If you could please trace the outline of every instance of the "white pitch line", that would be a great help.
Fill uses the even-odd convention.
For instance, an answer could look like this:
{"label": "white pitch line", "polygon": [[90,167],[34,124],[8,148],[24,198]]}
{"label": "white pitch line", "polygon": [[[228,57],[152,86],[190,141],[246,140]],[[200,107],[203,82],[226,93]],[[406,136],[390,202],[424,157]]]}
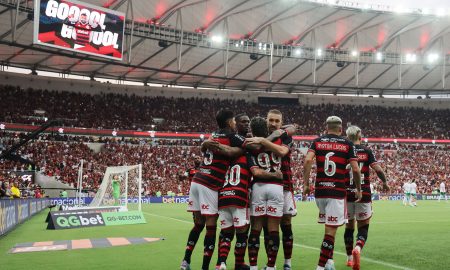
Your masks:
{"label": "white pitch line", "polygon": [[[410,268],[385,262],[365,257],[361,257],[361,260],[385,266],[397,269],[408,270],[412,270],[414,269]],[[188,221],[170,217],[159,215],[153,214],[143,211],[144,214],[151,216],[160,217],[177,221],[189,224],[192,224],[192,221]],[[294,243],[294,246],[317,251],[320,251],[320,249],[315,247],[299,244]],[[346,257],[347,255],[344,253],[335,251],[334,254],[336,254],[341,255]],[[318,224],[313,224],[316,225]]]}
{"label": "white pitch line", "polygon": [[143,211],[142,211],[143,213],[151,216],[162,217],[164,218],[173,220],[185,223],[192,224],[194,223],[191,221],[187,221],[179,219],[166,216],[157,215],[153,214]]}
{"label": "white pitch line", "polygon": [[[432,221],[412,221],[388,222],[371,222],[370,224],[401,224],[420,223],[447,223],[450,221],[448,220],[436,220]],[[293,222],[292,225],[301,226],[316,226],[321,224],[315,223],[297,223]]]}
{"label": "white pitch line", "polygon": [[[412,270],[414,269],[410,268],[393,264],[365,257],[361,257],[361,260],[364,261],[370,262],[376,264],[382,265],[388,267],[405,270]],[[312,250],[319,251],[320,253],[320,249],[318,248],[305,245],[299,244],[294,243],[293,245],[299,247]],[[334,255],[335,254],[341,255],[347,257],[347,254],[340,252],[334,251]]]}

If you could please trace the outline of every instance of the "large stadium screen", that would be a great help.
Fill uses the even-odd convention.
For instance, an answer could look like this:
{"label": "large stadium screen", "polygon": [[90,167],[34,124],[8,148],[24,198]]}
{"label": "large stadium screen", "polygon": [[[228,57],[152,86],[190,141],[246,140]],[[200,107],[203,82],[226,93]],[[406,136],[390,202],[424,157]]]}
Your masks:
{"label": "large stadium screen", "polygon": [[34,43],[41,45],[104,57],[116,60],[122,60],[123,54],[123,43],[125,19],[125,14],[120,12],[115,11],[72,0],[36,0],[34,27]]}

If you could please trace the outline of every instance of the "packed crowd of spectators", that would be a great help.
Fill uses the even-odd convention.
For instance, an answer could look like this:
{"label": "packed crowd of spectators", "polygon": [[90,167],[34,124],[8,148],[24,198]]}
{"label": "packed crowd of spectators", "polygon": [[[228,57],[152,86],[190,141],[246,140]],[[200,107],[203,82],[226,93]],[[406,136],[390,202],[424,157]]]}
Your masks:
{"label": "packed crowd of spectators", "polygon": [[[42,133],[37,136],[36,140],[45,141],[71,142],[88,143],[112,143],[140,145],[146,144],[157,145],[170,145],[193,146],[200,146],[202,141],[199,139],[190,139],[190,140],[171,138],[172,139],[163,138],[121,137],[105,137],[93,136],[73,135],[69,135],[54,133]],[[7,144],[11,144],[14,142],[18,142],[23,139],[25,139],[29,134],[21,132],[0,131],[0,150],[2,150],[2,142]]]}
{"label": "packed crowd of spectators", "polygon": [[[402,187],[405,182],[416,180],[418,187],[418,192],[424,194],[430,194],[438,189],[441,182],[450,180],[450,146],[442,145],[406,144],[368,144],[369,148],[373,150],[376,158],[386,173],[386,176],[389,182],[390,190],[390,194],[403,194]],[[302,164],[304,157],[302,153],[297,153],[296,162],[294,162],[293,172],[297,179],[302,179],[302,172],[303,168]],[[371,170],[371,182],[375,191],[380,193],[382,189],[382,182],[378,178],[374,170]],[[300,181],[297,191],[301,192],[302,188]],[[313,181],[315,175],[313,171],[310,181]],[[307,148],[310,143],[304,143]]]}
{"label": "packed crowd of spectators", "polygon": [[[35,124],[42,124],[47,119],[62,118],[64,126],[103,129],[117,129],[170,131],[207,133],[215,130],[216,124],[212,116],[218,109],[226,107],[238,112],[246,112],[249,116],[264,115],[273,107],[244,101],[204,99],[181,99],[158,97],[140,97],[132,95],[102,94],[92,95],[76,93],[29,89],[25,90],[17,87],[0,86],[0,122]],[[154,195],[160,192],[164,195],[169,193],[188,194],[189,183],[183,175],[186,169],[192,166],[192,161],[195,155],[200,155],[199,147],[201,140],[75,136],[52,133],[39,135],[37,139],[29,143],[17,152],[20,156],[33,162],[37,170],[48,176],[53,176],[58,180],[76,188],[80,160],[84,160],[83,188],[94,191],[99,187],[107,166],[143,164],[143,182],[145,195]],[[450,138],[450,110],[430,110],[415,108],[389,108],[373,106],[367,106],[322,104],[313,106],[277,105],[285,117],[285,123],[298,123],[300,135],[317,135],[323,131],[323,119],[330,115],[340,115],[348,123],[360,125],[366,137],[443,138]],[[386,172],[392,188],[391,193],[401,193],[401,186],[405,181],[416,179],[420,193],[431,193],[442,180],[450,179],[450,150],[448,146],[415,144],[375,144],[371,146]],[[30,164],[1,160],[0,165],[0,196],[14,187],[26,191],[20,196],[35,196],[35,190],[41,195],[42,191],[31,183],[23,183],[12,171],[25,171],[31,168]],[[301,179],[305,149],[309,146],[309,142],[295,142],[292,157],[294,178],[297,182],[295,188],[299,194],[302,190]],[[0,131],[0,151],[20,141],[26,134]],[[87,143],[102,143],[101,152],[94,151]],[[380,182],[376,181],[373,186],[377,190],[381,190]]]}
{"label": "packed crowd of spectators", "polygon": [[[273,107],[244,101],[205,99],[181,99],[158,97],[143,97],[131,95],[105,94],[91,95],[87,94],[28,89],[24,90],[17,87],[7,86],[0,86],[0,122],[17,123],[40,124],[47,119],[59,118],[64,120],[64,126],[102,129],[176,131],[181,132],[211,132],[215,130],[216,124],[212,116],[218,109],[227,107],[237,112],[246,112],[249,116],[264,115]],[[351,123],[360,126],[367,137],[375,137],[432,138],[433,139],[450,138],[450,109],[444,110],[432,110],[417,108],[389,108],[377,106],[369,106],[324,104],[311,106],[297,105],[277,105],[276,108],[282,110],[286,123],[299,123],[301,135],[316,135],[323,131],[323,120],[330,115],[338,115],[344,120],[344,124]]]}
{"label": "packed crowd of spectators", "polygon": [[[377,151],[377,155],[387,173],[388,179],[390,180],[391,190],[392,193],[402,193],[402,186],[405,181],[411,180],[415,180],[418,186],[418,192],[429,194],[438,189],[439,185],[442,181],[447,181],[447,187],[448,187],[450,176],[450,151],[447,149],[446,151],[438,150],[413,150],[401,149],[397,151],[393,150]],[[376,188],[379,192],[381,189],[381,181],[376,182]],[[375,174],[373,174],[371,178],[375,178]]]}
{"label": "packed crowd of spectators", "polygon": [[[48,141],[39,139],[29,143],[17,152],[21,157],[35,162],[36,170],[48,176],[54,176],[58,180],[77,189],[78,168],[82,159],[84,160],[83,173],[83,188],[95,192],[101,183],[107,166],[114,166],[143,164],[143,183],[146,196],[160,191],[166,194],[170,191],[177,194],[181,193],[186,194],[189,189],[189,181],[179,181],[184,179],[184,172],[190,165],[193,156],[201,154],[198,146],[170,145],[175,143],[170,140],[155,140],[159,143],[132,144],[121,142],[108,142],[104,144],[101,151],[96,153],[84,143],[73,141]],[[12,161],[0,161],[0,178],[5,182],[13,182],[18,179],[9,171],[23,171],[29,169],[28,165]],[[0,144],[5,148],[18,141],[17,139],[5,137],[0,139]],[[196,142],[186,142],[186,144],[196,144]]]}
{"label": "packed crowd of spectators", "polygon": [[[28,144],[17,153],[23,157],[36,162],[36,169],[46,175],[53,176],[58,180],[77,188],[78,167],[82,158],[84,161],[83,188],[95,192],[102,180],[106,167],[113,166],[143,164],[143,177],[144,195],[154,195],[160,192],[164,195],[171,193],[180,194],[188,194],[189,188],[189,183],[183,175],[188,168],[193,166],[194,157],[201,154],[198,146],[189,146],[197,142],[187,142],[183,145],[171,145],[170,140],[166,143],[154,144],[147,142],[136,144],[120,141],[109,141],[103,144],[101,151],[96,153],[86,143],[75,140],[63,141],[50,141],[39,139]],[[370,146],[374,151],[378,160],[385,170],[393,194],[402,193],[401,187],[405,181],[416,179],[419,193],[431,193],[438,187],[438,183],[446,179],[450,179],[450,147],[439,145],[401,144],[374,144]],[[295,145],[292,154],[292,168],[293,176],[296,182],[295,192],[302,193],[302,176],[304,155],[309,144],[308,142],[300,142]],[[0,161],[0,181],[13,183],[17,179],[11,178],[10,174],[4,173],[10,170],[20,171],[28,169],[28,165],[10,161]],[[19,139],[5,136],[0,138],[0,144],[7,147]],[[374,189],[381,192],[381,181],[374,181]],[[376,175],[372,174],[372,179],[376,179]]]}

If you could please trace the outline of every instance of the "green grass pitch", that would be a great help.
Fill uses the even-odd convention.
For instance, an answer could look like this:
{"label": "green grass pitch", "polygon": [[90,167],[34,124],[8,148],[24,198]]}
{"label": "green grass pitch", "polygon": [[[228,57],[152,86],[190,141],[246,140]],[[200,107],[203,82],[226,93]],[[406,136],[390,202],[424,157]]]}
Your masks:
{"label": "green grass pitch", "polygon": [[[142,206],[148,223],[140,225],[116,226],[53,231],[46,229],[45,219],[47,210],[34,217],[0,239],[0,269],[109,269],[148,269],[175,270],[179,268],[188,234],[192,226],[191,215],[185,211],[187,205],[171,204],[155,204]],[[419,201],[418,208],[406,207],[399,202],[376,201],[373,206],[374,214],[370,227],[368,241],[362,253],[362,269],[368,270],[397,269],[450,269],[450,256],[447,249],[450,242],[450,203],[431,201]],[[293,269],[315,269],[319,256],[319,250],[324,230],[323,225],[316,224],[317,208],[312,202],[298,203],[299,215],[293,219],[293,229],[295,237],[295,246],[293,252]],[[167,240],[148,244],[98,249],[11,254],[7,253],[16,243],[91,238],[103,238],[105,237],[165,237]],[[343,241],[343,228],[339,228],[336,239],[335,258],[336,269],[350,269],[345,266],[345,249]],[[193,270],[199,270],[201,265],[203,233],[194,252],[191,265]],[[260,249],[260,268],[265,264],[264,249]],[[277,259],[277,268],[282,270],[282,248]],[[217,246],[210,269],[214,269],[217,252]],[[227,264],[234,266],[232,251]]]}

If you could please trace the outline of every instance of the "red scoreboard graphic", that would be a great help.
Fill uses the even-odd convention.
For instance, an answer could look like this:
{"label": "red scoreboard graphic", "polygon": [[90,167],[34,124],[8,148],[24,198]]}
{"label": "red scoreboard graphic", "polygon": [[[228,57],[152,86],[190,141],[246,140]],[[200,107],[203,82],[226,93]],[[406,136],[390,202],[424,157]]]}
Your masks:
{"label": "red scoreboard graphic", "polygon": [[123,44],[125,20],[125,14],[120,12],[99,7],[73,0],[42,0],[36,1],[34,27],[34,43],[40,45],[48,46],[60,49],[64,49],[122,61],[123,53]]}

